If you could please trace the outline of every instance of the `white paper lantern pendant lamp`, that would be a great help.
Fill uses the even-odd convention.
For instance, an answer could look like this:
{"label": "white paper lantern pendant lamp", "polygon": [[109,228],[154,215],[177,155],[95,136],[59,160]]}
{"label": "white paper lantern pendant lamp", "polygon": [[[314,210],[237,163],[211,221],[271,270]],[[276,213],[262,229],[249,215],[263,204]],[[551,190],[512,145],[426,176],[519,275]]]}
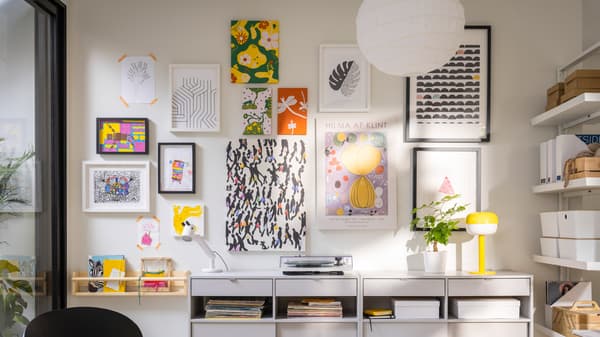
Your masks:
{"label": "white paper lantern pendant lamp", "polygon": [[425,73],[441,67],[448,62],[459,48],[464,32],[465,19],[463,6],[459,0],[364,0],[356,16],[357,40],[360,49],[368,61],[382,72],[393,75],[404,76],[412,76]]}

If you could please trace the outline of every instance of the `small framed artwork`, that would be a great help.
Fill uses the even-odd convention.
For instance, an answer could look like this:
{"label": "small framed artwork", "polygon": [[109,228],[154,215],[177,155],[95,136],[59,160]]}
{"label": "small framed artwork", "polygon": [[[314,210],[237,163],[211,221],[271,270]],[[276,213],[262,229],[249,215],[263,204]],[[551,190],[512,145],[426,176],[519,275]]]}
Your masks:
{"label": "small framed artwork", "polygon": [[158,185],[159,193],[195,193],[195,143],[158,143]]}
{"label": "small framed artwork", "polygon": [[490,131],[491,53],[491,26],[465,26],[465,33],[463,41],[455,55],[443,66],[426,74],[408,78],[406,88],[405,142],[446,142],[457,143],[490,142]]}
{"label": "small framed artwork", "polygon": [[190,65],[176,64],[170,64],[171,119],[171,131],[176,132],[220,132],[220,64],[194,64]]}
{"label": "small framed artwork", "polygon": [[148,154],[149,132],[149,122],[147,118],[96,118],[96,154]]}
{"label": "small framed artwork", "polygon": [[121,213],[133,212],[140,213],[149,212],[150,207],[149,192],[149,162],[145,161],[125,162],[126,161],[110,162],[92,162],[86,161],[82,163],[83,173],[82,172],[83,212],[90,212]]}
{"label": "small framed artwork", "polygon": [[[438,200],[447,195],[460,194],[459,198],[455,199],[455,204],[468,204],[465,211],[458,214],[458,218],[463,219],[470,213],[480,211],[480,183],[481,179],[480,158],[480,148],[414,148],[412,158],[413,184],[413,208]],[[465,224],[463,220],[459,225],[460,230],[465,230]],[[421,218],[427,214],[415,214],[413,218],[417,216]],[[424,230],[417,225],[413,230]]]}
{"label": "small framed artwork", "polygon": [[319,97],[319,112],[368,112],[370,105],[370,65],[360,51],[357,45],[320,45],[320,52]]}

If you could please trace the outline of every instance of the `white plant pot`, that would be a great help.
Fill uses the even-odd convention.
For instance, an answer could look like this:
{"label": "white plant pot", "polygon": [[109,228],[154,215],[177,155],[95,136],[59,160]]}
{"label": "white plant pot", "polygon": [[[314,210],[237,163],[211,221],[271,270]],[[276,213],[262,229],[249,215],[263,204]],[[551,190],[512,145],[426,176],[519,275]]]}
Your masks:
{"label": "white plant pot", "polygon": [[446,269],[447,257],[447,251],[431,252],[428,251],[423,253],[424,257],[424,271],[428,273],[444,273]]}

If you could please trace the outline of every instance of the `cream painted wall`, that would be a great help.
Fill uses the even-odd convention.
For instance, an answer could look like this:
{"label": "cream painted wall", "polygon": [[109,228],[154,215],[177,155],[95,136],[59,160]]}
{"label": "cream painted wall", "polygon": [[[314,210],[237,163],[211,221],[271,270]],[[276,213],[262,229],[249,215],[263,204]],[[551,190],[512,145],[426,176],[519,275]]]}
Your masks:
{"label": "cream painted wall", "polygon": [[[198,272],[207,262],[199,247],[177,242],[169,236],[169,203],[183,200],[202,200],[208,207],[207,231],[210,244],[222,253],[234,269],[268,269],[277,267],[279,254],[230,254],[224,251],[224,166],[226,141],[240,137],[239,106],[241,88],[228,83],[229,50],[228,27],[231,18],[275,18],[281,21],[281,86],[307,86],[309,90],[310,117],[320,118],[317,108],[318,45],[322,43],[355,43],[354,19],[360,0],[296,1],[259,0],[178,0],[174,1],[142,0],[71,0],[69,4],[69,108],[68,144],[69,162],[68,261],[69,271],[85,270],[87,254],[123,253],[127,256],[130,269],[138,268],[140,256],[152,256],[154,252],[141,252],[135,248],[135,215],[92,215],[81,212],[81,160],[152,160],[152,191],[156,190],[156,143],[160,141],[196,141],[199,147],[198,195],[188,198],[153,194],[152,210],[163,220],[161,254],[175,258],[177,268]],[[551,137],[556,130],[530,127],[529,118],[543,111],[546,88],[553,84],[555,68],[581,49],[581,1],[541,0],[463,0],[468,24],[492,24],[492,143],[482,145],[482,207],[499,213],[501,220],[499,232],[488,240],[489,267],[536,273],[536,306],[543,307],[543,280],[557,278],[556,268],[535,264],[530,256],[539,251],[538,212],[556,208],[556,198],[531,195],[530,188],[537,179],[538,143]],[[416,261],[414,248],[420,244],[420,235],[408,231],[410,204],[410,150],[415,144],[402,143],[404,103],[404,80],[372,70],[372,113],[392,120],[397,141],[392,150],[398,163],[398,229],[394,231],[356,231],[322,232],[314,226],[314,201],[308,205],[309,232],[307,254],[353,254],[358,269],[407,269],[407,260]],[[167,131],[169,118],[168,67],[172,63],[220,63],[222,72],[222,132],[215,135],[175,135]],[[140,306],[135,298],[90,299],[69,297],[69,305],[94,305],[111,307],[132,317],[142,328],[146,337],[160,337],[168,327],[170,336],[187,336],[187,300],[144,298]],[[149,157],[97,156],[94,147],[94,119],[100,116],[143,116],[151,119],[151,150]],[[156,86],[159,102],[153,106],[139,105],[126,109],[119,103],[119,67],[116,61],[121,54],[138,55],[153,52],[158,56]],[[469,235],[457,234],[450,249],[454,253],[458,245],[458,267],[475,269],[475,243]],[[314,192],[314,155],[309,161],[307,189]],[[311,132],[307,138],[311,144],[315,136]]]}

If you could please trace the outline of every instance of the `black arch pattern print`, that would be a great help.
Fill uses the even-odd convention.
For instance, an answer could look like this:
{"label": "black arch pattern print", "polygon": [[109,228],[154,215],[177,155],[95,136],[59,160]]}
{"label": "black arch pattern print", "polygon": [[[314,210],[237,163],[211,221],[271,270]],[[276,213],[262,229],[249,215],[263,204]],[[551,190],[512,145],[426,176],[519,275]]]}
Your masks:
{"label": "black arch pattern print", "polygon": [[201,80],[197,78],[184,78],[181,85],[174,90],[172,98],[172,126],[176,129],[215,129],[217,126],[216,95],[217,91],[212,80]]}
{"label": "black arch pattern print", "polygon": [[452,59],[442,67],[425,75],[417,76],[416,84],[416,112],[417,124],[480,124],[481,71],[480,54],[481,48],[480,44],[463,44]]}
{"label": "black arch pattern print", "polygon": [[226,243],[230,251],[304,251],[307,230],[306,217],[304,179],[307,156],[306,143],[301,140],[275,139],[240,139],[228,143],[226,154],[227,179],[226,184]]}

